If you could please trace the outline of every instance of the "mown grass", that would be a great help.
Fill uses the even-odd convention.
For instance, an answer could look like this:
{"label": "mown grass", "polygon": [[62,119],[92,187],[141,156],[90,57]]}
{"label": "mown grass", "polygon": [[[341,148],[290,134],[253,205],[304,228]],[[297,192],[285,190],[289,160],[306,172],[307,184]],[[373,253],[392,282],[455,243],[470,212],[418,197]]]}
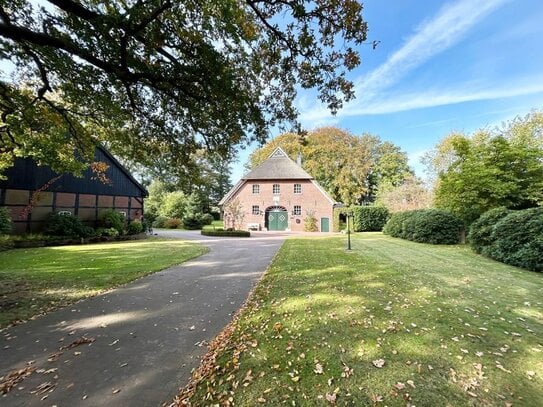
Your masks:
{"label": "mown grass", "polygon": [[543,393],[543,275],[504,265],[474,254],[465,246],[432,246],[386,237],[378,232],[353,236],[353,252],[345,251],[345,237],[317,239],[294,239],[286,241],[236,325],[233,334],[216,356],[214,366],[207,366],[199,372],[206,375],[196,385],[196,391],[190,399],[192,405],[232,404],[237,406],[278,405],[314,406],[325,405],[361,406],[368,405],[407,406],[541,406]]}
{"label": "mown grass", "polygon": [[23,320],[52,309],[69,304],[86,297],[94,295],[106,289],[120,285],[145,275],[203,254],[207,250],[202,246],[184,241],[168,239],[149,239],[133,241],[25,249],[18,249],[0,252],[0,327]]}

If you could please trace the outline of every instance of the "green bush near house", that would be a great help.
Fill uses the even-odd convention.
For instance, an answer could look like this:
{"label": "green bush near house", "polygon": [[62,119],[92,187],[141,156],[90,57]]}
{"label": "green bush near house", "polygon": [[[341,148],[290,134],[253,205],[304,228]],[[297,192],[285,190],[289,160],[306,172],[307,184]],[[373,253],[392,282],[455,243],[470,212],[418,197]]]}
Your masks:
{"label": "green bush near house", "polygon": [[382,231],[390,215],[387,208],[378,206],[356,206],[351,208],[353,216],[353,229],[355,232],[376,231]]}
{"label": "green bush near house", "polygon": [[70,214],[51,214],[47,220],[44,230],[44,233],[51,236],[84,238],[93,236],[95,233],[94,229],[88,226],[83,225],[80,219]]}
{"label": "green bush near house", "polygon": [[163,225],[163,227],[170,229],[176,229],[181,228],[182,223],[181,219],[177,218],[170,218],[166,219]]}
{"label": "green bush near house", "polygon": [[0,207],[0,235],[5,234],[9,234],[11,231],[11,220],[10,213],[8,209],[4,207]]}
{"label": "green bush near house", "polygon": [[454,215],[446,211],[435,209],[424,209],[420,210],[410,211],[400,213],[393,215],[383,230],[385,234],[421,243],[440,244],[456,244],[460,242],[460,236],[464,226],[462,221]]}
{"label": "green bush near house", "polygon": [[152,223],[152,227],[157,228],[164,228],[166,222],[169,218],[165,216],[157,216]]}
{"label": "green bush near house", "polygon": [[249,231],[239,230],[219,230],[217,229],[213,230],[207,229],[201,231],[201,234],[205,236],[226,237],[250,237],[250,233]]}
{"label": "green bush near house", "polygon": [[142,233],[144,230],[144,225],[139,221],[133,221],[127,225],[127,234],[130,235],[136,235]]}
{"label": "green bush near house", "polygon": [[118,211],[114,209],[109,209],[105,211],[100,215],[101,224],[102,222],[103,227],[108,228],[114,228],[121,234],[125,233],[126,225],[126,221],[125,216]]}

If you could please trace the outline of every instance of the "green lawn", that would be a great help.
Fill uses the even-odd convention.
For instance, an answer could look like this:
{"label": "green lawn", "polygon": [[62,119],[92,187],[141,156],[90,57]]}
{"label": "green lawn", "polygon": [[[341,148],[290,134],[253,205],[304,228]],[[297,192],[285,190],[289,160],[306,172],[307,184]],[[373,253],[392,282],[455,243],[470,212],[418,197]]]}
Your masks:
{"label": "green lawn", "polygon": [[[501,264],[474,254],[468,247],[424,245],[383,236],[380,232],[353,236],[353,252],[345,251],[345,237],[293,239],[286,241],[240,318],[232,326],[233,334],[220,336],[213,344],[204,364],[194,375],[195,392],[189,400],[195,405],[232,404],[238,406],[273,405],[322,406],[335,404],[345,406],[384,405],[391,406],[540,406],[543,399],[543,275]],[[180,397],[190,397],[191,391],[189,386]]]}
{"label": "green lawn", "polygon": [[12,250],[0,252],[0,327],[74,302],[82,298],[94,295],[106,289],[126,283],[137,278],[203,254],[206,250],[203,246],[179,240],[165,239],[148,239],[122,242]]}

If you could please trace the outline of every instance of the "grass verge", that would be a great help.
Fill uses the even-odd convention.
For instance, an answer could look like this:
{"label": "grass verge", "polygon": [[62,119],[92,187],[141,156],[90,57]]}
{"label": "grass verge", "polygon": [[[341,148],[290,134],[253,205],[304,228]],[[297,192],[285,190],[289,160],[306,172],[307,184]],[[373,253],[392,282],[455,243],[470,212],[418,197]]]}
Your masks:
{"label": "grass verge", "polygon": [[245,308],[224,335],[218,337],[188,386],[175,402],[181,405],[229,405],[244,406],[269,405],[324,406],[328,405],[447,406],[540,406],[543,392],[543,275],[504,265],[474,254],[468,247],[425,245],[388,237],[377,232],[353,236],[353,252],[345,251],[345,238],[309,239],[293,239],[286,241]]}
{"label": "grass verge", "polygon": [[179,240],[151,238],[146,240],[67,246],[12,250],[0,252],[0,328],[15,323],[96,294],[102,291],[128,282],[140,277],[182,262],[205,253],[206,248],[200,245]]}

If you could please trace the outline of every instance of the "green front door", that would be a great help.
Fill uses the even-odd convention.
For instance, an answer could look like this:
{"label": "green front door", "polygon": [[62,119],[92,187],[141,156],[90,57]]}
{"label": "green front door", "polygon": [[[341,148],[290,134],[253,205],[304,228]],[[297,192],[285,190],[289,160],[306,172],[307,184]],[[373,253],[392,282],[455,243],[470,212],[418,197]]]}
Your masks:
{"label": "green front door", "polygon": [[321,232],[329,232],[329,218],[321,218]]}
{"label": "green front door", "polygon": [[268,213],[268,230],[281,231],[286,229],[287,225],[288,215],[286,211],[272,211]]}

